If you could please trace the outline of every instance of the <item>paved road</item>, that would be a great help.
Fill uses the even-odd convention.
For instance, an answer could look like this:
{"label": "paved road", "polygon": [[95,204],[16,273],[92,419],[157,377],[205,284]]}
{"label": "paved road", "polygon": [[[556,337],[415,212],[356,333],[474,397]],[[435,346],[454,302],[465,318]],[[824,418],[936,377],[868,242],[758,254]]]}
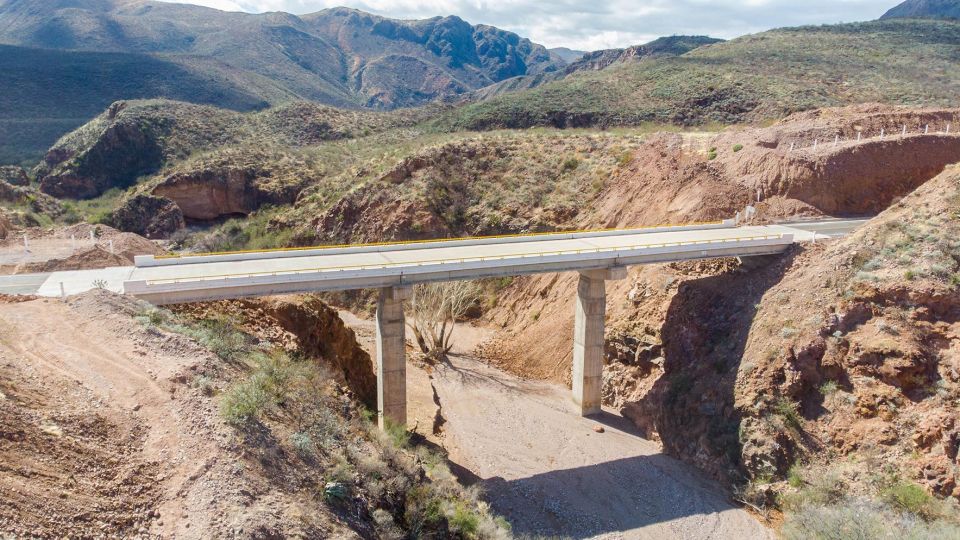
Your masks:
{"label": "paved road", "polygon": [[831,233],[854,228],[860,221],[831,222],[735,227],[710,226],[641,229],[592,233],[546,235],[421,243],[179,257],[170,259],[139,258],[137,266],[51,273],[41,281],[40,275],[0,279],[0,287],[16,288],[16,292],[53,296],[75,294],[97,287],[134,294],[155,302],[195,301],[263,294],[378,287],[448,279],[473,279],[490,276],[574,270],[698,258],[757,255],[782,251],[791,243],[829,237]]}
{"label": "paved road", "polygon": [[33,294],[40,288],[50,275],[50,273],[38,273],[36,274],[28,274],[0,277],[0,294],[9,294],[13,295],[28,294]]}

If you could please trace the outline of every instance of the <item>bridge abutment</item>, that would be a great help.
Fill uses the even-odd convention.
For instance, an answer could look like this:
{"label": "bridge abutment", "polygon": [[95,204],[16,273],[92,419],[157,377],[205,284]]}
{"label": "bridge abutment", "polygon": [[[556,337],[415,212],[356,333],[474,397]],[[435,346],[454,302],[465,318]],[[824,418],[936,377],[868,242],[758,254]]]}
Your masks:
{"label": "bridge abutment", "polygon": [[605,305],[606,299],[605,286],[606,280],[617,280],[626,278],[626,268],[619,267],[607,269],[584,271],[580,272],[576,304],[575,318],[572,383],[574,401],[581,407],[581,414],[585,416],[601,412],[602,390],[602,373],[604,350]]}
{"label": "bridge abutment", "polygon": [[402,302],[409,297],[410,288],[387,287],[381,288],[376,311],[376,346],[377,380],[378,426],[383,430],[386,420],[404,426],[407,420],[406,403],[405,325],[405,321]]}

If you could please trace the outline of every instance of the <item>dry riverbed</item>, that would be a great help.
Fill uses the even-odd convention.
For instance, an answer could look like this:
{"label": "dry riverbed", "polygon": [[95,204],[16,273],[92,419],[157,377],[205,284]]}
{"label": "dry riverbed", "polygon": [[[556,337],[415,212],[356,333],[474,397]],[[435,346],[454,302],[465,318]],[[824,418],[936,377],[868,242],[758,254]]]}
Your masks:
{"label": "dry riverbed", "polygon": [[[484,329],[459,324],[454,339],[459,341],[449,364],[433,367],[429,372],[412,364],[408,365],[408,395],[411,425],[448,450],[451,461],[463,468],[468,481],[480,482],[491,505],[512,524],[514,532],[521,535],[616,539],[716,539],[773,538],[773,533],[728,500],[721,488],[691,467],[660,453],[657,445],[634,434],[630,423],[610,410],[595,418],[580,418],[567,389],[552,383],[524,380],[487,365],[468,354],[489,335]],[[356,330],[361,343],[373,351],[373,323],[342,312],[343,319]],[[437,410],[436,397],[444,422],[438,436],[431,433],[432,420]]]}

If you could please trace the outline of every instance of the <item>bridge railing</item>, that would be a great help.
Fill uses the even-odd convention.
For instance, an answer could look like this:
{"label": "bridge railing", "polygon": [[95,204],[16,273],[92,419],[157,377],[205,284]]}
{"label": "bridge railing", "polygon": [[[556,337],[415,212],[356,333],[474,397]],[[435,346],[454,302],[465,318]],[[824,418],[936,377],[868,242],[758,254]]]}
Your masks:
{"label": "bridge railing", "polygon": [[226,262],[314,256],[323,255],[346,254],[481,245],[496,243],[520,243],[536,241],[558,240],[627,235],[641,233],[652,233],[727,228],[735,226],[735,220],[730,219],[721,221],[613,229],[563,231],[427,240],[398,241],[294,248],[279,248],[275,249],[191,254],[176,254],[159,256],[147,255],[135,257],[135,266],[140,267],[165,266],[214,262]]}
{"label": "bridge railing", "polygon": [[322,266],[298,269],[254,272],[244,272],[162,279],[149,279],[144,281],[145,285],[155,285],[189,283],[270,276],[282,276],[328,272],[338,272],[383,269],[477,262],[516,260],[523,260],[566,255],[577,255],[598,253],[614,253],[650,249],[704,245],[750,243],[760,240],[783,240],[785,244],[793,241],[793,234],[767,234],[730,238],[712,239],[634,244],[626,246],[569,249],[468,257],[450,257],[416,261],[347,265]]}

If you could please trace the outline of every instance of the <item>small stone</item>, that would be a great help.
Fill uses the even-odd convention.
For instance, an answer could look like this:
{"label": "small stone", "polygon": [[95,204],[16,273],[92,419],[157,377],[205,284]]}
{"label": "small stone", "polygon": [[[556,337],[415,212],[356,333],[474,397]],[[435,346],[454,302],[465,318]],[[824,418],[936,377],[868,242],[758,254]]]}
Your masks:
{"label": "small stone", "polygon": [[133,410],[134,411],[138,411],[141,409],[142,405],[139,403],[138,403],[134,405]]}
{"label": "small stone", "polygon": [[598,425],[594,425],[593,427],[593,431],[597,433],[603,433],[606,431],[605,430],[602,426]]}

